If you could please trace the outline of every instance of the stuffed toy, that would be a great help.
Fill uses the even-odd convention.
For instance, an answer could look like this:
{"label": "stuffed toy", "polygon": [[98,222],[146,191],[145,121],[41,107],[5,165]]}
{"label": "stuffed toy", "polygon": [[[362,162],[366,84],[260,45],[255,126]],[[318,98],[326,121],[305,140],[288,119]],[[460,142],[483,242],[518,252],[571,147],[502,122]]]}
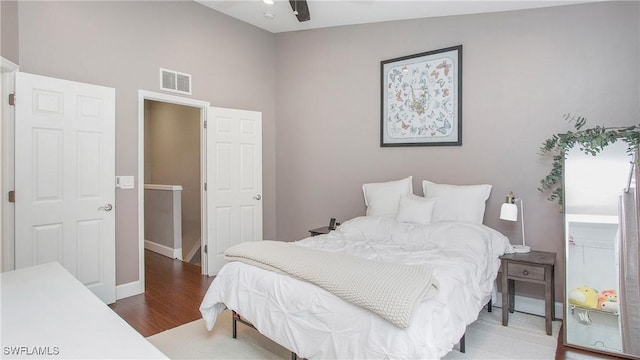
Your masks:
{"label": "stuffed toy", "polygon": [[580,307],[594,309],[598,309],[598,291],[588,286],[582,286],[571,290],[569,294],[569,303]]}
{"label": "stuffed toy", "polygon": [[619,307],[618,298],[616,290],[604,290],[600,292],[598,299],[598,309],[609,312],[616,313],[619,311]]}

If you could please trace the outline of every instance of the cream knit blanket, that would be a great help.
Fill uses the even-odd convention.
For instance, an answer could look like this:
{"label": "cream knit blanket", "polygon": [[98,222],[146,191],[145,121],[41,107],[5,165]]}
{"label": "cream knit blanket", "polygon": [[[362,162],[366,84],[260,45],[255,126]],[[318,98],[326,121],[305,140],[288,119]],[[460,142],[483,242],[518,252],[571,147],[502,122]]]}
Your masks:
{"label": "cream knit blanket", "polygon": [[291,243],[275,241],[257,241],[238,244],[225,251],[225,258],[229,261],[238,261],[259,267],[266,270],[288,274],[294,277],[314,284],[353,304],[372,311],[400,328],[408,327],[413,311],[422,300],[434,296],[437,292],[438,283],[432,277],[432,270],[422,265],[409,265],[380,262],[343,254],[305,248]]}

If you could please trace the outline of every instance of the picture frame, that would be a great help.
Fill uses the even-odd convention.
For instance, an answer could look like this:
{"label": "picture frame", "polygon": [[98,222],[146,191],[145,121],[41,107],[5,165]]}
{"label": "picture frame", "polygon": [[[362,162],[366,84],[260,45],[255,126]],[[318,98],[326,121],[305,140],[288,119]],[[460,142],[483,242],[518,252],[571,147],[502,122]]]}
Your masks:
{"label": "picture frame", "polygon": [[381,128],[380,147],[409,146],[462,146],[462,45],[459,45],[412,55],[381,61]]}

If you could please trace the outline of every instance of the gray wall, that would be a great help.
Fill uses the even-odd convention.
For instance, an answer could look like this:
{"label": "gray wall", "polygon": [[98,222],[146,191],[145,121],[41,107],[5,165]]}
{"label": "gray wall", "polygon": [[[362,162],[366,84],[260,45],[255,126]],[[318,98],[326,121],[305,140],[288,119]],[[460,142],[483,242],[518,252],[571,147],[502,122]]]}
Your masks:
{"label": "gray wall", "polygon": [[[159,91],[159,66],[193,75],[193,98],[210,102],[214,106],[254,110],[263,112],[263,162],[264,238],[275,238],[275,85],[275,35],[241,22],[191,1],[175,2],[156,1],[60,2],[37,2],[25,1],[19,3],[19,27],[20,35],[19,62],[21,71],[59,78],[108,86],[116,88],[116,175],[137,175],[138,119],[138,89]],[[116,247],[117,285],[138,280],[138,251],[137,190],[116,190]]]}
{"label": "gray wall", "polygon": [[145,211],[144,225],[145,223],[144,235],[145,241],[149,241],[153,243],[160,244],[172,249],[182,249],[181,235],[182,229],[181,223],[182,203],[181,198],[182,196],[181,191],[173,191],[149,189],[145,189],[144,207]]}
{"label": "gray wall", "polygon": [[18,65],[19,52],[18,23],[18,5],[17,1],[0,1],[0,56]]}
{"label": "gray wall", "polygon": [[[330,216],[343,220],[364,214],[362,183],[398,179],[414,175],[414,193],[422,195],[421,180],[457,184],[493,184],[492,194],[487,204],[485,223],[509,236],[515,244],[521,240],[519,224],[499,220],[499,208],[509,190],[524,199],[527,241],[534,249],[557,252],[556,291],[560,300],[563,275],[563,224],[559,207],[537,191],[538,183],[551,167],[551,160],[537,155],[542,141],[554,133],[570,130],[562,115],[569,112],[588,117],[590,125],[616,125],[637,124],[639,120],[639,2],[607,2],[523,11],[399,21],[278,34],[276,38],[277,120],[277,238],[290,241],[308,236],[308,230],[328,223]],[[460,44],[463,46],[463,146],[457,147],[380,148],[379,144],[380,130],[380,61]]]}

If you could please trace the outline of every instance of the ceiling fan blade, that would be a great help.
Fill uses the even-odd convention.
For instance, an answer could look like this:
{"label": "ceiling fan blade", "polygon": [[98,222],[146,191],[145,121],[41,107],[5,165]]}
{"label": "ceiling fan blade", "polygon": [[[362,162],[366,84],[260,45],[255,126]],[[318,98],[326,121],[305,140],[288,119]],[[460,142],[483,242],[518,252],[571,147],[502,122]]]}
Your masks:
{"label": "ceiling fan blade", "polygon": [[299,22],[302,22],[310,20],[310,15],[308,5],[306,0],[289,0],[291,7]]}

